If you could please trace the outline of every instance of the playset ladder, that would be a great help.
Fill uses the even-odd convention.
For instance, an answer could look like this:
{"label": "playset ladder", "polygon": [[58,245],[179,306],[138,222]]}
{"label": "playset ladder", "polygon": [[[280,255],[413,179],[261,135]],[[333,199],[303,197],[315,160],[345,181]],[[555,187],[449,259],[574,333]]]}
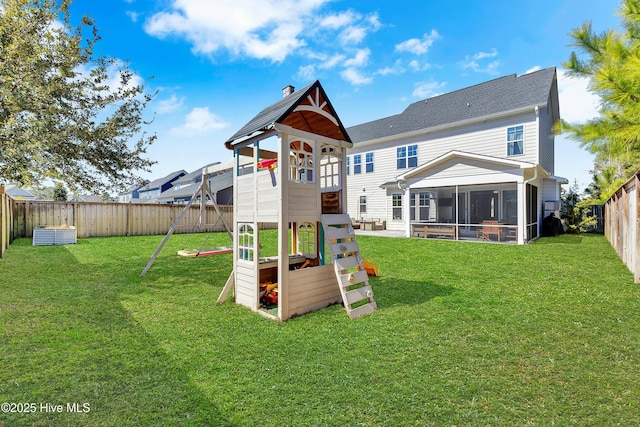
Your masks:
{"label": "playset ladder", "polygon": [[351,221],[350,217],[346,214],[323,214],[321,218],[325,239],[330,249],[331,256],[345,309],[350,318],[353,319],[375,311],[377,307],[364,265]]}

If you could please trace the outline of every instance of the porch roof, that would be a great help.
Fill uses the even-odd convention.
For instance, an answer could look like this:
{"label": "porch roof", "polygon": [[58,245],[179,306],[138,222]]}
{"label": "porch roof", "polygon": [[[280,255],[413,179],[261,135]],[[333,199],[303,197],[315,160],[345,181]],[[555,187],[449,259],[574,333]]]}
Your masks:
{"label": "porch roof", "polygon": [[533,168],[537,166],[532,163],[483,155],[460,151],[456,150],[452,150],[447,153],[417,167],[397,177],[395,181],[403,181],[416,176],[438,165],[456,158],[476,160],[498,165],[506,166],[521,169]]}

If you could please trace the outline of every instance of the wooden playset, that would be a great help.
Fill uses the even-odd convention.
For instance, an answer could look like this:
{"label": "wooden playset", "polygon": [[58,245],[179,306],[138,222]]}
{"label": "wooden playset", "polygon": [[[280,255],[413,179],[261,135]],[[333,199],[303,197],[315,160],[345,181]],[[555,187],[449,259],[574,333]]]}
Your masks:
{"label": "wooden playset", "polygon": [[[219,299],[223,302],[229,290],[234,288],[235,302],[273,319],[284,320],[337,303],[342,302],[351,319],[372,312],[377,308],[350,218],[346,212],[346,150],[352,146],[350,139],[318,80],[317,81],[296,92],[290,87],[285,88],[285,97],[262,111],[227,141],[225,146],[234,151],[234,160],[247,156],[254,160],[248,164],[237,161],[234,176],[234,222],[233,227],[234,269]],[[261,233],[277,229],[277,255],[262,254]]]}

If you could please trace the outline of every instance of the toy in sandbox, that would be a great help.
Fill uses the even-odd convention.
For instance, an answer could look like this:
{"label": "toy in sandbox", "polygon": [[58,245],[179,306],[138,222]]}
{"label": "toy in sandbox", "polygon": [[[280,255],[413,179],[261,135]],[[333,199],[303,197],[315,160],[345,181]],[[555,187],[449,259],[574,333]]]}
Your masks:
{"label": "toy in sandbox", "polygon": [[[234,268],[217,302],[222,302],[233,287],[236,302],[272,319],[285,320],[341,302],[352,319],[377,310],[367,271],[347,210],[346,175],[346,152],[353,144],[320,83],[317,81],[297,91],[289,86],[284,89],[284,98],[264,109],[229,139],[224,145],[233,151],[237,162],[234,173],[234,221],[233,226]],[[273,233],[278,234],[271,253],[263,245]],[[239,160],[247,157],[254,160],[248,164]],[[369,271],[377,273],[375,266],[368,265]]]}

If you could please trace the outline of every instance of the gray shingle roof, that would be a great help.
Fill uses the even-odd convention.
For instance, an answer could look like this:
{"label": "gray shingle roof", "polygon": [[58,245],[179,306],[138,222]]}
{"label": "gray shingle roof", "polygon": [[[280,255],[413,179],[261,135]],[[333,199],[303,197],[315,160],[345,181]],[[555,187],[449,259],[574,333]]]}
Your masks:
{"label": "gray shingle roof", "polygon": [[317,81],[298,90],[275,103],[264,109],[226,141],[225,144],[228,145],[237,139],[250,135],[258,131],[264,130],[267,126],[273,124],[284,115],[302,98],[306,97],[309,90],[317,83]]}
{"label": "gray shingle roof", "polygon": [[392,136],[467,120],[479,119],[483,117],[546,104],[556,76],[555,66],[519,76],[511,75],[410,104],[402,113],[347,128],[348,133],[354,143]]}
{"label": "gray shingle roof", "polygon": [[180,176],[186,175],[186,171],[182,170],[178,170],[180,171],[173,172],[162,178],[156,179],[145,185],[141,187],[141,191],[145,191],[153,189],[160,188],[164,184]]}

